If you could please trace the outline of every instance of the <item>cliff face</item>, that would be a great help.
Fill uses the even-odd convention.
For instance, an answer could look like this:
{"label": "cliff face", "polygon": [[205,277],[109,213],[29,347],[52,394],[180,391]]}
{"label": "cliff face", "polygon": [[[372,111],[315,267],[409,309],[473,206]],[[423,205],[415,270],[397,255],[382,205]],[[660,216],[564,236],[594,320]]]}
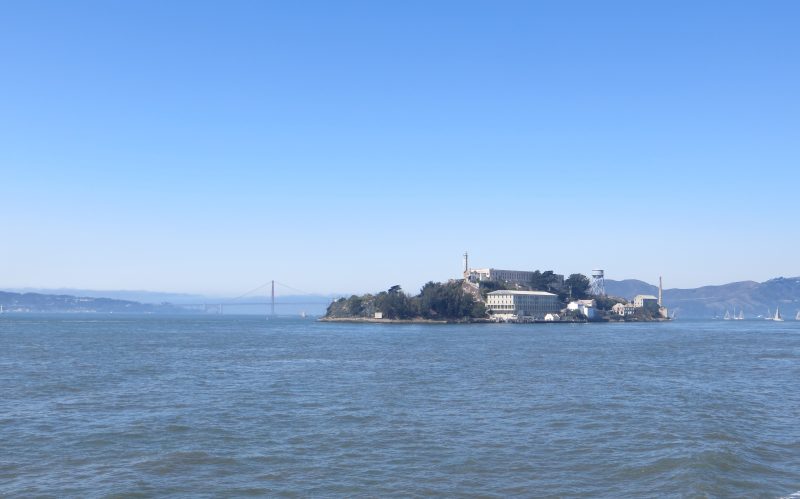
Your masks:
{"label": "cliff face", "polygon": [[473,284],[466,280],[463,280],[461,286],[461,287],[465,294],[471,295],[475,301],[481,303],[486,303],[482,296],[480,292],[480,288],[477,284]]}
{"label": "cliff face", "polygon": [[[750,281],[745,281],[716,286],[707,286],[691,289],[664,289],[664,304],[672,311],[676,311],[678,317],[693,318],[709,318],[715,315],[723,316],[726,310],[743,310],[746,319],[768,314],[768,310],[774,313],[776,307],[780,307],[784,317],[793,317],[800,308],[800,276],[791,278],[777,278],[761,283]],[[648,294],[657,295],[657,286],[636,280],[613,281],[606,280],[606,290],[609,295],[618,296],[630,299],[637,294]]]}

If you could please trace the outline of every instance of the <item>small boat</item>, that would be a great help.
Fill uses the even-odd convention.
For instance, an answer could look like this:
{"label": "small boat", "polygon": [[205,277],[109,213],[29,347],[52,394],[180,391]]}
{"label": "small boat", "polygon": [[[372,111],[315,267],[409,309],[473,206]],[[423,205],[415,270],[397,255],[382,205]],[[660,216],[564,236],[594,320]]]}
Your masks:
{"label": "small boat", "polygon": [[731,316],[729,311],[727,309],[723,318],[723,320],[731,320]]}
{"label": "small boat", "polygon": [[795,317],[796,322],[797,321],[800,321],[800,311],[798,311]]}
{"label": "small boat", "polygon": [[766,320],[773,320],[773,315],[772,317],[771,309],[768,308],[768,312],[766,316],[763,318]]}
{"label": "small boat", "polygon": [[779,306],[777,309],[776,307],[776,311],[775,315],[772,320],[775,321],[783,321],[783,319],[780,314],[779,310]]}
{"label": "small boat", "polygon": [[736,320],[744,320],[744,317],[743,310],[740,310],[738,316],[737,315]]}

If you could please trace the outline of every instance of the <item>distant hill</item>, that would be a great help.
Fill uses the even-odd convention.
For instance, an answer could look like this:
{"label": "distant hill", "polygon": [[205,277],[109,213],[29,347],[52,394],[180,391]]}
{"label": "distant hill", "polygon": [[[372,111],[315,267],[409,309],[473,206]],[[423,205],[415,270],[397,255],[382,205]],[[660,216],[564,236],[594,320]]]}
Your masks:
{"label": "distant hill", "polygon": [[611,296],[615,296],[630,299],[636,295],[643,294],[657,295],[658,290],[657,286],[652,285],[640,280],[630,279],[617,281],[613,280],[605,280],[605,286],[607,294]]}
{"label": "distant hill", "polygon": [[73,288],[9,288],[2,290],[14,293],[32,293],[50,295],[57,295],[61,296],[65,295],[96,298],[107,298],[111,299],[155,304],[168,303],[178,304],[189,303],[202,303],[209,300],[204,296],[193,294],[163,292],[134,290],[96,290]]}
{"label": "distant hill", "polygon": [[[752,318],[760,315],[765,316],[769,311],[774,313],[776,307],[780,307],[783,316],[791,319],[800,308],[800,277],[785,278],[781,277],[761,283],[753,281],[745,281],[713,286],[708,286],[692,289],[664,289],[664,305],[677,312],[678,317],[695,318],[709,318],[715,315],[722,317],[726,310],[743,310],[746,318]],[[620,281],[606,280],[606,290],[609,295],[630,299],[637,294],[648,294],[657,295],[658,287],[639,280],[626,280]]]}
{"label": "distant hill", "polygon": [[186,313],[184,309],[168,304],[148,304],[132,301],[106,298],[80,297],[69,295],[58,295],[35,293],[24,293],[4,292],[0,291],[0,304],[5,312],[73,312],[96,313],[143,313],[147,314],[162,313]]}
{"label": "distant hill", "polygon": [[[265,315],[271,311],[269,304],[270,298],[264,294],[246,297],[235,300],[228,297],[136,290],[92,290],[72,288],[49,289],[45,288],[12,288],[4,290],[10,295],[28,296],[24,301],[16,301],[14,311],[32,307],[30,311],[83,311],[87,307],[100,307],[104,310],[125,311],[133,313],[192,312],[203,312],[202,306],[189,308],[179,306],[209,304],[208,313],[213,313],[215,304],[224,304],[225,314]],[[311,316],[319,316],[324,314],[328,305],[335,297],[331,295],[276,295],[276,315],[294,315],[307,314]],[[98,301],[102,299],[108,299],[112,302],[119,302],[110,310],[111,304]],[[80,300],[95,298],[96,302],[74,301],[78,296]],[[0,302],[6,310],[10,309],[8,304],[0,297]],[[59,297],[50,299],[37,298],[37,296]],[[260,304],[254,307],[253,303]],[[50,308],[45,309],[43,304]]]}

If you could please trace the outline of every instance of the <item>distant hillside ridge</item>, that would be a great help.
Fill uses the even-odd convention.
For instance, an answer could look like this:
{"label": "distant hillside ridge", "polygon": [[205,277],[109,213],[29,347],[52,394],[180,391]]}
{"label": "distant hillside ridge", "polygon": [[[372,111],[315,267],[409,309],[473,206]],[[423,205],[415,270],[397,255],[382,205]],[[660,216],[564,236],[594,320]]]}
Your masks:
{"label": "distant hillside ridge", "polygon": [[657,286],[652,285],[643,281],[634,279],[629,279],[617,281],[607,279],[605,282],[606,293],[610,296],[622,297],[623,298],[630,299],[637,295],[643,294],[650,295],[657,295],[658,290]]}
{"label": "distant hillside ridge", "polygon": [[24,294],[32,293],[45,295],[70,296],[94,298],[105,298],[117,300],[156,304],[169,303],[175,304],[194,303],[202,303],[209,300],[204,296],[197,294],[176,293],[138,290],[100,290],[73,288],[7,288],[0,291]]}
{"label": "distant hillside ridge", "polygon": [[[33,311],[94,311],[95,306],[105,311],[137,313],[214,313],[214,306],[222,303],[226,314],[243,315],[265,315],[270,313],[270,296],[266,294],[248,296],[234,300],[228,297],[136,290],[132,291],[118,290],[92,290],[69,288],[54,289],[38,288],[8,288],[0,292],[17,296],[17,301],[0,298],[0,303],[6,311],[22,311],[23,309]],[[326,308],[337,295],[311,294],[307,295],[276,295],[276,314],[292,316],[301,315],[319,316],[325,313]],[[84,298],[106,299],[127,304],[108,308],[109,303],[96,302],[92,304],[86,301],[76,302],[71,298]],[[66,298],[49,300],[46,310],[41,307],[43,300],[34,298],[36,295],[62,297]],[[25,295],[31,298],[20,302],[19,295]],[[202,304],[208,304],[211,308],[207,311],[203,311]],[[254,302],[261,306],[253,306]]]}
{"label": "distant hillside ridge", "polygon": [[167,313],[186,313],[185,309],[169,304],[146,304],[133,301],[105,298],[83,297],[68,295],[55,295],[36,293],[17,293],[0,291],[0,304],[5,312],[27,312],[40,313],[44,312],[51,313],[57,312],[72,313],[125,313],[144,314]]}
{"label": "distant hillside ridge", "polygon": [[[664,304],[672,311],[676,311],[678,317],[691,318],[700,318],[723,317],[726,311],[742,310],[746,318],[753,318],[775,312],[776,307],[780,307],[782,315],[786,318],[793,318],[800,309],[800,277],[779,277],[762,283],[747,281],[688,289],[664,289]],[[638,280],[631,279],[622,281],[605,280],[607,295],[622,297],[631,300],[636,294],[646,294],[657,295],[658,290],[657,286]]]}

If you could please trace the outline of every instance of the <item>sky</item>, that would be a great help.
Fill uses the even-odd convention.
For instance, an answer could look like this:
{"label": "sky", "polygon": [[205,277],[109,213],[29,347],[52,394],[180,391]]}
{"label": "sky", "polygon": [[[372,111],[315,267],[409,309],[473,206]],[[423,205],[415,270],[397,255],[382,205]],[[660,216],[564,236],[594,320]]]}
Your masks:
{"label": "sky", "polygon": [[663,274],[666,288],[800,275],[800,233],[797,229],[800,152],[800,2],[655,2],[411,1],[395,2],[139,1],[32,1],[4,2],[0,9],[0,203],[3,215],[0,250],[0,287],[145,289],[235,296],[273,279],[314,294],[375,292],[396,284],[413,293],[425,282],[459,277],[465,250],[473,267],[552,270],[566,274],[603,268],[608,279],[638,278],[653,283]]}

